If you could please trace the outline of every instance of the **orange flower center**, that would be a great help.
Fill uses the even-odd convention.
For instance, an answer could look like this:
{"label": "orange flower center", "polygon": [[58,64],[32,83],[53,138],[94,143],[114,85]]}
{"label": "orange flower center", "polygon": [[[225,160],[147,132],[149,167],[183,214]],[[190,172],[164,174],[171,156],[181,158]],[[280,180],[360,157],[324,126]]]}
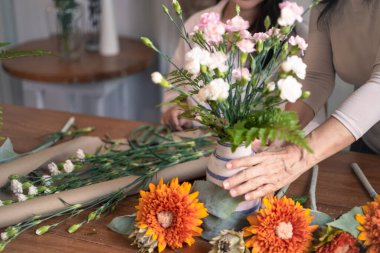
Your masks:
{"label": "orange flower center", "polygon": [[275,228],[275,232],[277,236],[278,237],[285,240],[287,239],[291,239],[293,236],[293,227],[291,223],[289,222],[280,222]]}
{"label": "orange flower center", "polygon": [[337,248],[334,252],[335,253],[347,253],[349,249],[349,245],[343,245],[345,246],[341,246]]}
{"label": "orange flower center", "polygon": [[166,229],[167,228],[171,226],[173,221],[173,213],[169,211],[163,211],[158,213],[157,214],[157,219],[159,223],[162,227]]}

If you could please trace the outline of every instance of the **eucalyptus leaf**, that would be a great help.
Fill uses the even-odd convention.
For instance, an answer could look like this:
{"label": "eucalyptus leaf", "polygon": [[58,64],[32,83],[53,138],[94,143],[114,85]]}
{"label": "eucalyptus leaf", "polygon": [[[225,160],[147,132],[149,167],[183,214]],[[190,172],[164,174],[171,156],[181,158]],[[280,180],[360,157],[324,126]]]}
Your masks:
{"label": "eucalyptus leaf", "polygon": [[13,145],[10,139],[8,137],[0,148],[0,163],[3,163],[10,160],[17,158],[20,155],[16,153],[15,154],[13,147]]}
{"label": "eucalyptus leaf", "polygon": [[336,220],[326,224],[328,225],[342,230],[348,232],[357,238],[360,232],[356,229],[359,225],[358,221],[355,218],[356,214],[363,214],[362,208],[360,207],[355,207],[348,212],[342,215]]}
{"label": "eucalyptus leaf", "polygon": [[313,210],[311,210],[311,215],[314,216],[314,217],[311,223],[313,225],[324,226],[328,223],[332,222],[333,220],[333,218],[327,214],[319,211]]}
{"label": "eucalyptus leaf", "polygon": [[125,235],[129,235],[133,232],[135,228],[134,223],[135,225],[136,215],[137,214],[134,214],[130,215],[120,216],[113,219],[107,226],[110,229],[115,232]]}
{"label": "eucalyptus leaf", "polygon": [[209,213],[219,218],[224,219],[228,218],[234,211],[240,202],[245,200],[241,197],[231,198],[229,192],[210,182],[206,181],[200,181],[195,181],[192,188],[192,192],[197,191],[199,192],[199,197],[198,195],[199,202],[203,203],[207,209]]}

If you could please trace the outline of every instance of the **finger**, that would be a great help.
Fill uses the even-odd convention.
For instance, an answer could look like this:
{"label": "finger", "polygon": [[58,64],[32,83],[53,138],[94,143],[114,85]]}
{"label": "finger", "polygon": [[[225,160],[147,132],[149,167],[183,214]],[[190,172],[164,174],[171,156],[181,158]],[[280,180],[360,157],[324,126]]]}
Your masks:
{"label": "finger", "polygon": [[266,184],[248,193],[244,195],[245,200],[249,200],[247,201],[258,199],[270,194],[277,190],[272,184]]}
{"label": "finger", "polygon": [[261,168],[250,167],[245,169],[244,169],[235,175],[231,177],[223,182],[223,185],[225,189],[230,189],[235,187],[251,179],[255,178],[264,174],[265,172],[266,171]]}
{"label": "finger", "polygon": [[183,130],[179,123],[179,120],[177,116],[178,115],[172,114],[170,118],[171,125],[172,129],[176,130],[177,131],[181,131]]}
{"label": "finger", "polygon": [[226,168],[229,169],[235,169],[243,167],[247,167],[254,166],[262,162],[263,160],[262,153],[251,156],[232,160],[226,163]]}
{"label": "finger", "polygon": [[256,153],[262,152],[261,141],[256,139],[252,142],[251,146],[253,151]]}
{"label": "finger", "polygon": [[191,127],[191,121],[190,121],[186,119],[181,119],[180,117],[179,122],[179,124],[181,127],[186,129]]}
{"label": "finger", "polygon": [[251,179],[235,187],[230,190],[230,195],[233,197],[240,196],[252,191],[253,191],[264,185],[268,184],[270,180],[267,176],[260,176],[253,179]]}

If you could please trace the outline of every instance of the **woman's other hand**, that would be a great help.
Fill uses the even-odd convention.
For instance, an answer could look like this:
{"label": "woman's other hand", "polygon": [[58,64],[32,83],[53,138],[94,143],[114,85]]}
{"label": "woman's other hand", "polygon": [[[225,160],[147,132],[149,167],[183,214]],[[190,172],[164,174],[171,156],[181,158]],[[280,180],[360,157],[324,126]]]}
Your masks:
{"label": "woman's other hand", "polygon": [[161,116],[161,124],[167,126],[171,129],[175,131],[181,131],[185,129],[193,127],[192,126],[192,121],[187,119],[180,118],[180,115],[184,112],[181,108],[177,106],[174,106],[170,108]]}
{"label": "woman's other hand", "polygon": [[306,163],[302,162],[304,151],[300,148],[294,145],[290,145],[285,147],[275,149],[262,152],[250,157],[247,157],[230,161],[226,165],[227,168],[232,170],[244,167],[246,168],[223,182],[224,188],[230,191],[231,196],[235,197],[236,196],[244,195],[246,200],[251,200],[260,198],[275,191],[292,182],[296,179],[308,169]]}

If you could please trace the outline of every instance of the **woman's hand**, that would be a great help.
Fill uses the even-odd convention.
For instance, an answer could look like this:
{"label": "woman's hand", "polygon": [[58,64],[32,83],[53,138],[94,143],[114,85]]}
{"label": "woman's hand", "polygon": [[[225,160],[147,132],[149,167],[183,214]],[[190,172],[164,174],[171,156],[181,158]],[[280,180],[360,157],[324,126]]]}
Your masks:
{"label": "woman's hand", "polygon": [[243,195],[247,201],[260,198],[275,191],[292,182],[308,169],[306,163],[302,161],[304,151],[300,148],[294,145],[290,145],[285,147],[258,153],[251,157],[247,157],[230,161],[226,165],[227,169],[231,169],[231,170],[244,167],[246,168],[230,178],[224,181],[223,185],[225,189],[229,190],[232,197]]}
{"label": "woman's hand", "polygon": [[193,127],[192,126],[192,121],[187,119],[180,118],[180,115],[184,112],[181,108],[177,106],[174,106],[170,108],[161,116],[161,124],[168,126],[171,129],[177,131],[181,131],[184,129]]}

